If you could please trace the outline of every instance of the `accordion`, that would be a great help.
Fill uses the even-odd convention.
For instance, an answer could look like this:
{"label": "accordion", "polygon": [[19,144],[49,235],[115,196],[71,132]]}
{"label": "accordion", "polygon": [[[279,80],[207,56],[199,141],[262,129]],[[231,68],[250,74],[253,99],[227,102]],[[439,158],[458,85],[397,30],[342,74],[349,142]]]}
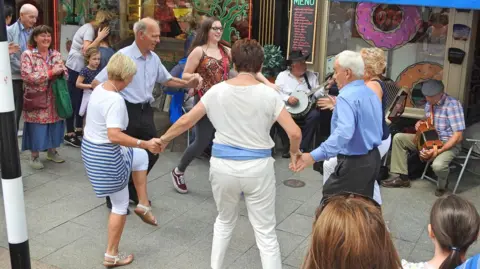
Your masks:
{"label": "accordion", "polygon": [[417,149],[420,151],[424,150],[437,149],[441,148],[443,146],[443,142],[441,141],[437,131],[434,125],[434,116],[433,105],[431,105],[430,113],[430,117],[426,120],[422,121],[418,126],[415,138],[415,144],[417,145]]}

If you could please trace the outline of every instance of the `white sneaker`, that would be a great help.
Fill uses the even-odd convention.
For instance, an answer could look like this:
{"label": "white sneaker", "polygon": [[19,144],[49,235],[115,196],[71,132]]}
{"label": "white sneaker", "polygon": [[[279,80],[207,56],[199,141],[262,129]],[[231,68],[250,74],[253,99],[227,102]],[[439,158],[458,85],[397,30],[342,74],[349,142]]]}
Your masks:
{"label": "white sneaker", "polygon": [[39,157],[32,157],[29,164],[30,164],[30,165],[33,169],[40,170],[44,168],[44,166],[42,162],[40,161]]}

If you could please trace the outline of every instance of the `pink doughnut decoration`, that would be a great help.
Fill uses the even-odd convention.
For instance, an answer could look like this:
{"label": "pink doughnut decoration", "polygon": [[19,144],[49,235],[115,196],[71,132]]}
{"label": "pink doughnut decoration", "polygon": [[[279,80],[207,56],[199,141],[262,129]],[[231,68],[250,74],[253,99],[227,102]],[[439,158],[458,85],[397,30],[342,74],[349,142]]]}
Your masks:
{"label": "pink doughnut decoration", "polygon": [[[386,50],[399,48],[407,43],[414,38],[422,23],[420,12],[418,7],[397,5],[403,13],[402,20],[399,26],[394,30],[386,32],[381,30],[376,27],[373,21],[374,12],[380,4],[374,3],[360,2],[356,8],[356,29],[360,36],[368,43],[373,46]],[[382,11],[380,15],[381,17],[385,16]]]}

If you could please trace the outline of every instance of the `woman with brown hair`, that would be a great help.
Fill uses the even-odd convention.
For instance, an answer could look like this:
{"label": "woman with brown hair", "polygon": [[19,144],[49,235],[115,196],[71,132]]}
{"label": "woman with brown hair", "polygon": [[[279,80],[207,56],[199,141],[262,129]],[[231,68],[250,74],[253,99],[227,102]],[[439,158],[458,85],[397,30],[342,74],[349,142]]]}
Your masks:
{"label": "woman with brown hair", "polygon": [[301,154],[299,148],[302,133],[285,108],[285,104],[276,92],[258,81],[255,76],[260,70],[264,60],[263,48],[254,40],[243,39],[236,42],[232,49],[232,59],[238,75],[234,78],[213,86],[195,106],[192,110],[180,118],[160,139],[163,149],[173,139],[207,117],[215,129],[215,136],[210,163],[209,178],[218,213],[214,226],[211,260],[211,269],[223,269],[223,261],[239,215],[238,206],[243,192],[250,222],[254,231],[263,269],[281,269],[281,256],[275,229],[276,224],[275,211],[275,181],[274,160],[271,156],[271,149],[275,145],[268,132],[274,122],[278,122],[286,132],[290,139],[291,165],[295,166],[297,157]]}
{"label": "woman with brown hair", "polygon": [[311,244],[301,269],[370,269],[374,268],[383,269],[394,269],[401,268],[401,263],[381,213],[379,205],[371,198],[351,193],[342,193],[325,199],[317,211],[317,215],[313,227]]}
{"label": "woman with brown hair", "polygon": [[430,215],[430,223],[428,226],[428,233],[435,247],[434,257],[429,262],[412,263],[402,260],[402,265],[404,269],[453,269],[465,262],[467,249],[478,239],[480,224],[480,217],[474,205],[468,201],[456,195],[450,195],[450,196],[439,198],[433,205]]}
{"label": "woman with brown hair", "polygon": [[29,44],[29,48],[21,56],[21,77],[24,83],[24,124],[22,142],[22,151],[31,150],[30,166],[35,169],[43,169],[44,167],[39,157],[39,152],[47,150],[47,160],[57,163],[63,163],[64,161],[58,154],[56,150],[61,144],[64,131],[63,119],[58,116],[55,106],[55,100],[51,86],[53,81],[58,77],[67,75],[66,69],[63,64],[61,55],[59,52],[52,49],[52,37],[53,31],[49,26],[41,25],[34,28],[30,37]]}
{"label": "woman with brown hair", "polygon": [[83,133],[82,129],[83,125],[83,118],[79,114],[80,109],[83,96],[83,90],[76,87],[76,83],[79,73],[85,66],[84,55],[87,50],[92,47],[98,47],[101,41],[105,39],[108,35],[110,30],[108,26],[114,15],[107,11],[100,10],[98,11],[94,20],[85,24],[78,29],[73,37],[71,47],[66,61],[66,65],[69,74],[68,85],[73,111],[72,117],[66,119],[67,129],[67,133],[64,137],[64,142],[69,145],[78,148],[81,144],[80,138],[82,137]]}
{"label": "woman with brown hair", "polygon": [[[230,62],[232,57],[230,49],[220,44],[223,32],[223,27],[221,21],[216,18],[207,18],[202,21],[201,25],[191,46],[189,54],[182,77],[185,81],[197,76],[201,81],[199,85],[195,90],[194,102],[197,104],[202,97],[212,86],[228,79],[230,67]],[[179,193],[186,193],[188,192],[184,176],[184,172],[193,159],[201,154],[208,146],[213,139],[214,129],[209,119],[205,116],[195,125],[195,140],[185,151],[177,167],[172,170],[171,174],[174,187]],[[255,73],[255,78],[259,81],[273,88],[277,88],[274,84],[270,83],[260,72]]]}

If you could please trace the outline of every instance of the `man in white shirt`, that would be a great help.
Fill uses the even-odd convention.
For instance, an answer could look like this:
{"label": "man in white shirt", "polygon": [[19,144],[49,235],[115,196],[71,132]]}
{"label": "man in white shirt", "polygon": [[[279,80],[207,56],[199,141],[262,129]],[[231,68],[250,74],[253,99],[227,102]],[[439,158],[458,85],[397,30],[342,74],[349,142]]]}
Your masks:
{"label": "man in white shirt", "polygon": [[[308,54],[304,55],[301,51],[292,51],[289,55],[289,59],[287,62],[288,68],[277,76],[275,83],[280,87],[280,93],[287,106],[295,106],[300,101],[295,97],[291,95],[293,91],[301,91],[308,94],[313,90],[318,87],[318,76],[313,72],[307,70],[306,60],[309,56]],[[294,119],[296,123],[302,127],[302,138],[301,147],[302,151],[308,151],[312,146],[312,140],[316,129],[321,119],[321,111],[317,109],[315,103],[308,113],[302,117]],[[279,131],[279,135],[284,143],[288,141],[282,129],[277,127]],[[289,146],[283,144],[283,148],[287,150],[282,155],[285,159],[290,157],[288,152]],[[320,91],[318,91],[310,97],[316,99],[324,93]]]}

